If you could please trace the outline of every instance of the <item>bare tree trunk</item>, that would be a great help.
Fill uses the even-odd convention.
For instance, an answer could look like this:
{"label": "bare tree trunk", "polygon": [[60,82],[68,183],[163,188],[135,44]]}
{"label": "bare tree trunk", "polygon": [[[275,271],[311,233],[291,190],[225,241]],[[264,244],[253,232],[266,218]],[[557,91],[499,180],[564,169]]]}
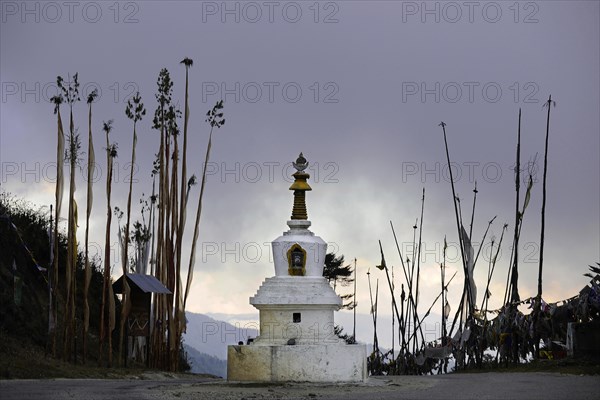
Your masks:
{"label": "bare tree trunk", "polygon": [[[469,315],[470,311],[468,306],[471,302],[470,295],[470,290],[468,290],[468,270],[465,257],[464,250],[464,246],[462,238],[461,226],[462,226],[459,216],[456,193],[455,192],[454,183],[448,147],[446,132],[445,128],[446,124],[441,121],[440,126],[442,127],[444,140],[448,166],[450,174],[450,181],[452,190],[453,202],[457,227],[459,241],[461,254],[461,258],[463,263],[463,268],[465,276],[465,283],[466,295],[467,296],[463,296],[463,300],[466,298],[467,308],[467,315]],[[460,309],[462,310],[462,299]]]}
{"label": "bare tree trunk", "polygon": [[[123,278],[122,303],[120,323],[119,342],[119,361],[122,365],[124,363],[123,356],[123,345],[125,326],[128,316],[130,305],[130,289],[127,279],[129,258],[128,260],[128,253],[130,232],[131,206],[133,182],[137,139],[136,124],[137,120],[134,118],[131,162],[129,182],[129,188],[127,204],[127,218],[124,235],[124,244],[123,249],[124,253],[123,260]],[[136,98],[139,99],[139,97],[134,97],[134,103]]]}
{"label": "bare tree trunk", "polygon": [[56,357],[56,347],[58,324],[58,299],[59,277],[59,238],[58,225],[61,213],[64,181],[64,134],[62,121],[60,111],[59,104],[56,105],[57,117],[57,137],[57,179],[55,193],[55,207],[54,230],[54,250],[53,271],[54,299],[52,333],[52,351],[53,357]]}
{"label": "bare tree trunk", "polygon": [[517,147],[517,151],[515,171],[516,203],[515,201],[515,225],[513,246],[514,250],[513,267],[511,281],[511,291],[510,302],[516,302],[520,301],[518,290],[518,257],[519,227],[521,223],[522,217],[519,211],[520,183],[520,154],[521,132],[521,110],[519,110],[518,140]]}
{"label": "bare tree trunk", "polygon": [[[166,283],[163,272],[164,266],[163,256],[164,250],[164,232],[166,193],[164,181],[165,179],[165,168],[164,164],[165,156],[165,141],[166,143],[164,124],[164,110],[161,106],[160,116],[161,115],[161,134],[159,153],[159,200],[158,231],[156,248],[155,271],[156,278],[164,284]],[[155,321],[153,354],[154,366],[160,368],[162,365],[162,360],[164,332],[163,303],[163,298],[167,295],[157,295],[155,306]]]}
{"label": "bare tree trunk", "polygon": [[171,214],[172,222],[170,240],[172,250],[170,252],[171,258],[173,286],[173,300],[170,306],[172,309],[169,325],[170,333],[171,360],[170,371],[176,371],[179,363],[179,345],[180,341],[179,318],[178,310],[181,287],[179,268],[176,257],[177,249],[177,236],[179,222],[178,207],[178,166],[179,158],[178,139],[177,134],[174,134],[174,148],[172,157],[173,163],[172,168],[171,187]]}
{"label": "bare tree trunk", "polygon": [[425,193],[425,189],[423,186],[422,195],[422,203],[420,219],[419,224],[419,239],[417,257],[417,275],[416,280],[415,301],[415,305],[414,309],[415,315],[415,321],[414,323],[416,327],[417,321],[419,324],[419,330],[421,338],[421,345],[422,347],[425,343],[424,337],[418,315],[419,292],[420,280],[420,263],[421,253],[422,237],[422,233],[424,210]]}
{"label": "bare tree trunk", "polygon": [[545,216],[547,193],[547,174],[548,152],[549,131],[550,113],[551,106],[553,102],[550,95],[546,104],[548,109],[547,114],[547,122],[545,142],[544,164],[542,198],[541,219],[540,255],[539,260],[538,283],[536,301],[536,305],[534,317],[534,334],[536,358],[539,356],[539,345],[540,335],[538,331],[542,297],[542,285],[543,263],[545,236]]}
{"label": "bare tree trunk", "polygon": [[[179,222],[177,226],[176,251],[177,294],[175,307],[177,336],[176,341],[177,354],[179,357],[179,349],[182,335],[186,325],[185,316],[185,301],[182,292],[181,268],[182,266],[182,243],[186,220],[187,198],[186,186],[187,184],[187,145],[189,112],[189,68],[193,63],[190,59],[186,59],[181,62],[185,64],[186,71],[185,94],[184,126],[183,133],[183,144],[181,174],[181,187],[179,211]],[[177,370],[178,363],[174,366]]]}
{"label": "bare tree trunk", "polygon": [[353,338],[355,343],[357,343],[356,338],[356,309],[357,307],[356,294],[357,280],[356,282],[357,274],[357,263],[356,265],[357,260],[355,257],[354,262],[354,291],[353,298],[354,302],[353,311]]}
{"label": "bare tree trunk", "polygon": [[92,102],[89,100],[88,133],[88,156],[87,191],[86,221],[85,242],[85,271],[84,280],[83,303],[84,318],[83,325],[83,330],[82,334],[83,338],[83,362],[85,365],[87,358],[87,345],[89,325],[89,306],[88,297],[91,278],[91,269],[89,259],[89,220],[91,215],[93,200],[92,184],[95,161],[95,157],[92,134]]}
{"label": "bare tree trunk", "polygon": [[112,366],[112,348],[111,331],[107,325],[109,322],[106,318],[107,309],[106,302],[109,301],[108,297],[109,293],[110,277],[110,231],[112,219],[111,196],[111,190],[113,169],[113,165],[111,150],[111,146],[109,140],[109,134],[111,130],[111,121],[104,123],[104,129],[106,133],[107,170],[106,190],[107,204],[107,218],[105,234],[104,261],[102,299],[100,317],[100,327],[99,350],[98,363],[102,366],[103,348],[104,341],[108,335],[109,342],[108,347],[108,365]]}
{"label": "bare tree trunk", "polygon": [[70,139],[69,146],[70,168],[69,209],[68,207],[68,247],[67,264],[65,272],[66,280],[66,288],[65,286],[66,296],[64,322],[63,353],[63,358],[70,361],[73,355],[72,346],[74,335],[75,305],[74,301],[76,284],[76,267],[77,253],[75,212],[76,213],[74,200],[75,186],[75,173],[77,154],[77,150],[75,144],[75,137],[72,107],[71,104],[70,121]]}

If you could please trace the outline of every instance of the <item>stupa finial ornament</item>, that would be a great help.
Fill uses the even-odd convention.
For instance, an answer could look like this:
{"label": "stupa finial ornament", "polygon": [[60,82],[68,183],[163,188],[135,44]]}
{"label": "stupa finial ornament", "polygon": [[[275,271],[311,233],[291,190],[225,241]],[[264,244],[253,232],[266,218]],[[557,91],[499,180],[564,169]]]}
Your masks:
{"label": "stupa finial ornament", "polygon": [[312,190],[306,180],[311,176],[304,171],[308,166],[308,162],[301,152],[296,161],[292,163],[297,172],[292,175],[295,179],[294,183],[290,186],[289,190],[294,190],[294,201],[291,219],[294,220],[308,220],[308,217],[305,199],[305,192]]}
{"label": "stupa finial ornament", "polygon": [[303,155],[302,151],[296,161],[292,163],[294,167],[297,171],[302,172],[307,168],[309,163]]}

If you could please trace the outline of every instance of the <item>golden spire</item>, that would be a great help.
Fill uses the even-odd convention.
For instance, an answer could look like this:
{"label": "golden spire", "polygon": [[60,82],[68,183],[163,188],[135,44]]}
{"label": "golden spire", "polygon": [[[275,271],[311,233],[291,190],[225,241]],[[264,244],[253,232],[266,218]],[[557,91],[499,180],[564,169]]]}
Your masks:
{"label": "golden spire", "polygon": [[308,218],[304,192],[312,190],[306,180],[311,176],[304,171],[308,166],[308,162],[304,157],[302,153],[300,153],[299,158],[292,164],[297,171],[292,175],[295,179],[294,183],[290,186],[289,190],[294,190],[294,201],[291,219],[294,220],[307,220]]}

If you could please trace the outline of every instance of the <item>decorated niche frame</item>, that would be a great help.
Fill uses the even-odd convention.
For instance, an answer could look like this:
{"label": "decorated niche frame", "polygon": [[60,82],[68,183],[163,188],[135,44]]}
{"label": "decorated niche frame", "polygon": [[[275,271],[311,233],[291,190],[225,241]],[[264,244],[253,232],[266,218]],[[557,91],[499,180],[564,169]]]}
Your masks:
{"label": "decorated niche frame", "polygon": [[298,243],[294,243],[287,252],[288,266],[288,274],[291,276],[305,276],[306,272],[306,264],[307,254],[306,250],[301,247]]}

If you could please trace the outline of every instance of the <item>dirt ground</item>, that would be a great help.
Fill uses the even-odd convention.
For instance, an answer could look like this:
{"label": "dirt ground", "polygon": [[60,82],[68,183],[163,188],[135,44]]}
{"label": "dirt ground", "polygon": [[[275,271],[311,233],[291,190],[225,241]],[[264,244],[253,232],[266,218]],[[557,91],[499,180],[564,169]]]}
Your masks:
{"label": "dirt ground", "polygon": [[0,396],[1,400],[42,399],[54,400],[73,399],[98,400],[119,399],[192,399],[196,400],[237,399],[394,399],[503,399],[567,399],[571,400],[595,398],[600,391],[600,375],[585,376],[551,373],[529,372],[503,373],[492,372],[475,374],[452,374],[436,376],[404,376],[371,378],[365,384],[331,384],[323,385],[303,383],[270,384],[234,383],[203,377],[171,377],[159,374],[148,374],[136,379],[120,380],[94,379],[14,380],[0,380]]}

